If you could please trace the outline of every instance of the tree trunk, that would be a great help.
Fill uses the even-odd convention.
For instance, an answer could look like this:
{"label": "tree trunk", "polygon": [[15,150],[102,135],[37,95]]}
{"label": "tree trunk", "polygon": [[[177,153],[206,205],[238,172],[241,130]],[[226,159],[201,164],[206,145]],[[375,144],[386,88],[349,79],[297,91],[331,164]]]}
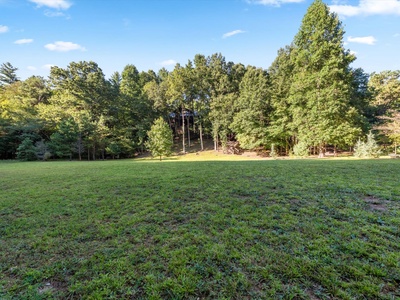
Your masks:
{"label": "tree trunk", "polygon": [[322,144],[321,143],[318,147],[318,149],[319,153],[318,158],[323,158],[325,156],[324,152],[324,148]]}
{"label": "tree trunk", "polygon": [[160,162],[162,160],[162,156],[160,154]]}
{"label": "tree trunk", "polygon": [[202,126],[201,122],[199,126],[200,136],[201,150],[202,151],[204,151],[203,142],[203,135],[202,130]]}
{"label": "tree trunk", "polygon": [[396,158],[397,156],[397,144],[398,143],[394,142],[394,152]]}
{"label": "tree trunk", "polygon": [[82,149],[81,144],[82,146],[82,140],[81,133],[79,133],[78,144],[78,154],[80,162],[82,159],[81,155]]}
{"label": "tree trunk", "polygon": [[94,144],[93,147],[93,161],[95,161],[96,157],[95,158],[96,148]]}
{"label": "tree trunk", "polygon": [[334,147],[334,157],[337,157],[337,148],[335,144]]}
{"label": "tree trunk", "polygon": [[218,151],[218,133],[215,133],[214,136],[214,151]]}
{"label": "tree trunk", "polygon": [[187,119],[188,123],[187,125],[188,135],[188,148],[189,148],[191,147],[190,142],[190,120],[188,115]]}
{"label": "tree trunk", "polygon": [[183,148],[182,152],[184,153],[186,152],[185,149],[185,125],[184,112],[184,108],[182,104],[182,136],[183,134],[182,139],[182,144]]}

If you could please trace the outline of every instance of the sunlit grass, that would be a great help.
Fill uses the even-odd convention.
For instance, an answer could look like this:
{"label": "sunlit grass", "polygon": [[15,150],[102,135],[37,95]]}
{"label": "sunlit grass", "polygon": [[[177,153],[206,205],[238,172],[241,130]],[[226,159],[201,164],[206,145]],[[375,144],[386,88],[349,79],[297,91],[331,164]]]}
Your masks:
{"label": "sunlit grass", "polygon": [[40,162],[28,163],[0,162],[0,299],[102,298],[139,299],[395,299],[400,296],[400,160],[355,160],[351,159],[301,160],[256,160],[251,157],[236,157],[209,152],[173,157],[161,162],[155,159],[84,162]]}

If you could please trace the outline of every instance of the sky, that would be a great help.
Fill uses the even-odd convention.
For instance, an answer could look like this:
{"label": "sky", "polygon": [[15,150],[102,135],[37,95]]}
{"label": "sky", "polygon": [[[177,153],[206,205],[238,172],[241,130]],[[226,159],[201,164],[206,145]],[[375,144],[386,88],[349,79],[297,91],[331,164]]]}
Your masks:
{"label": "sky", "polygon": [[[136,66],[139,71],[155,70],[155,72],[164,67],[171,71],[176,63],[184,65],[197,54],[210,55],[220,52],[226,60],[267,69],[275,59],[278,49],[290,44],[298,31],[303,17],[313,0],[0,0],[0,63],[10,62],[13,66],[18,68],[17,75],[23,80],[34,75],[47,77],[51,66],[67,67],[70,62],[87,61],[95,61],[108,78],[116,71],[121,72],[126,65],[131,64]],[[323,0],[331,9],[339,15],[345,29],[344,46],[356,55],[357,59],[352,66],[362,68],[368,73],[400,69],[400,0]]]}

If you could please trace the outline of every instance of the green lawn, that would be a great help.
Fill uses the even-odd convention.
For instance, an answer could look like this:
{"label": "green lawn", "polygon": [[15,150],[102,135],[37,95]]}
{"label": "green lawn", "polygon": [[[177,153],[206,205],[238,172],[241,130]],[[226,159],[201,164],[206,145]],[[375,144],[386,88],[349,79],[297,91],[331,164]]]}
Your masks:
{"label": "green lawn", "polygon": [[202,299],[400,299],[400,160],[340,160],[161,161],[142,161],[128,160],[96,162],[36,162],[30,163],[0,162],[0,299]]}

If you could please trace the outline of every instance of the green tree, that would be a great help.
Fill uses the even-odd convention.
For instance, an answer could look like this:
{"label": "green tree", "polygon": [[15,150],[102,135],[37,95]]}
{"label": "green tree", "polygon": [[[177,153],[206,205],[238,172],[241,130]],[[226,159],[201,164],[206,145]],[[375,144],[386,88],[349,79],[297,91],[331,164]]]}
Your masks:
{"label": "green tree", "polygon": [[58,125],[57,131],[50,136],[50,144],[49,146],[52,153],[59,157],[69,157],[70,160],[72,160],[72,156],[75,151],[75,147],[78,140],[79,130],[78,126],[72,118],[63,121]]}
{"label": "green tree", "polygon": [[400,145],[400,111],[396,110],[389,110],[385,116],[381,116],[380,118],[384,122],[375,128],[378,129],[382,132],[393,142],[394,146],[394,152],[396,156],[397,154],[397,146]]}
{"label": "green tree", "polygon": [[373,98],[372,103],[375,108],[375,116],[381,116],[386,115],[388,110],[395,109],[397,110],[400,109],[400,70],[395,71],[385,71],[378,73],[372,73],[369,80],[368,84]]}
{"label": "green tree", "polygon": [[291,57],[294,63],[293,72],[293,81],[291,86],[289,98],[294,130],[298,140],[302,141],[308,145],[317,147],[320,156],[324,156],[324,148],[325,144],[340,145],[351,145],[357,136],[361,133],[361,129],[354,123],[358,116],[357,110],[350,105],[351,91],[351,82],[350,63],[354,61],[355,57],[343,48],[343,38],[344,32],[343,27],[336,14],[330,12],[328,6],[320,0],[315,0],[308,9],[304,17],[299,31],[295,37],[293,51]]}
{"label": "green tree", "polygon": [[149,132],[148,133],[148,141],[146,142],[146,146],[151,152],[153,157],[160,157],[160,161],[162,160],[162,156],[170,156],[172,152],[173,138],[172,132],[168,124],[164,121],[162,117],[156,119]]}
{"label": "green tree", "polygon": [[51,86],[55,92],[68,92],[78,100],[82,109],[90,111],[91,115],[95,119],[105,114],[109,107],[110,93],[110,84],[105,79],[104,74],[99,66],[94,62],[80,61],[82,62],[72,62],[64,69],[57,67],[52,67],[49,76]]}
{"label": "green tree", "polygon": [[372,94],[368,85],[369,80],[370,76],[361,68],[357,68],[355,69],[351,69],[351,84],[350,105],[356,109],[358,113],[358,118],[355,123],[362,129],[364,133],[367,133],[371,128],[370,124],[376,122],[374,114],[374,109],[372,103]]}
{"label": "green tree", "polygon": [[285,148],[286,155],[294,147],[294,130],[290,104],[288,100],[293,76],[293,69],[294,65],[291,56],[293,46],[287,46],[278,50],[278,55],[268,70],[270,85],[269,84],[272,112],[270,125],[267,129],[270,137],[274,144]]}
{"label": "green tree", "polygon": [[19,69],[11,65],[11,63],[7,62],[6,63],[2,63],[0,67],[0,86],[4,85],[8,85],[16,82],[20,80],[19,79],[16,74],[16,71]]}
{"label": "green tree", "polygon": [[17,148],[17,159],[24,161],[30,161],[37,160],[36,152],[36,148],[31,138],[27,137],[26,137]]}
{"label": "green tree", "polygon": [[247,149],[253,149],[259,146],[267,146],[269,139],[267,129],[270,122],[270,114],[272,110],[270,104],[270,99],[268,91],[268,80],[266,72],[264,70],[253,67],[248,67],[246,72],[240,84],[240,95],[235,104],[236,113],[233,118],[233,121],[230,127],[234,132],[242,148]]}
{"label": "green tree", "polygon": [[233,136],[233,133],[230,126],[233,121],[233,117],[235,112],[235,104],[239,96],[239,85],[245,73],[244,65],[238,64],[236,65],[231,62],[226,62],[225,58],[220,54],[214,54],[208,58],[208,63],[210,71],[210,85],[209,90],[210,100],[210,111],[209,115],[212,126],[212,131],[214,142],[214,150],[218,149],[219,141],[224,148],[229,138]]}
{"label": "green tree", "polygon": [[130,137],[134,143],[138,151],[142,151],[147,134],[154,119],[154,112],[152,108],[152,104],[149,100],[144,90],[144,86],[146,82],[145,78],[150,78],[151,76],[144,75],[145,73],[140,74],[134,65],[127,65],[122,72],[122,78],[120,87],[119,108],[119,114],[118,121],[125,131],[129,131]]}
{"label": "green tree", "polygon": [[186,147],[185,136],[187,136],[188,141],[188,145],[190,148],[190,140],[189,121],[188,117],[185,121],[185,117],[189,115],[187,110],[192,108],[195,95],[193,80],[193,67],[191,62],[189,61],[187,65],[183,68],[181,65],[177,64],[174,69],[169,75],[167,79],[168,84],[168,88],[166,92],[167,99],[170,106],[176,111],[180,110],[180,115],[182,119],[182,152],[185,153],[186,151]]}

